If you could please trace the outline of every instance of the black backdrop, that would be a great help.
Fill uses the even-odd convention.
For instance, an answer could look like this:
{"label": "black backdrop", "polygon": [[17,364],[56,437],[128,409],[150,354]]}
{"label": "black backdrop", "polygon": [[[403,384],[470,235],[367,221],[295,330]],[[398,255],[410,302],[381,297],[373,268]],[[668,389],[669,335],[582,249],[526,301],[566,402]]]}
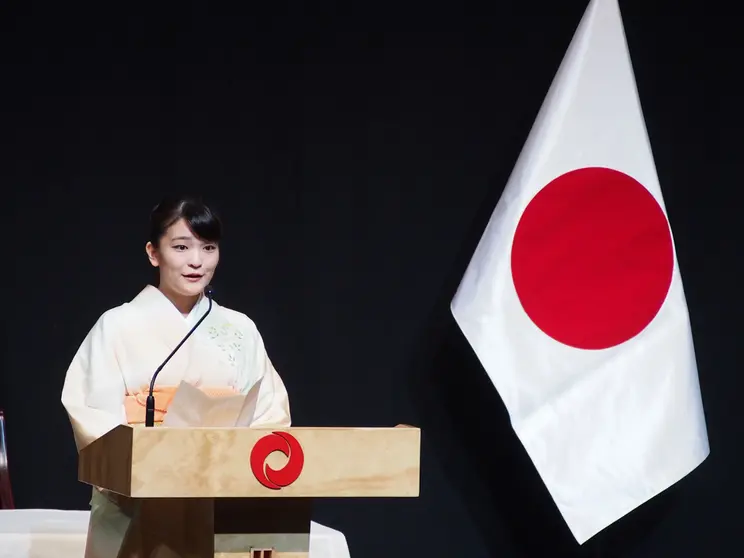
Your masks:
{"label": "black backdrop", "polygon": [[65,367],[100,312],[133,297],[152,276],[143,252],[148,211],[165,191],[202,193],[221,211],[228,229],[216,285],[220,302],[246,312],[258,323],[271,356],[288,385],[296,425],[390,425],[404,421],[423,427],[422,497],[415,500],[335,500],[318,502],[316,520],[346,533],[353,556],[559,556],[688,557],[738,555],[742,483],[739,335],[741,265],[738,258],[741,127],[738,92],[740,40],[734,4],[727,14],[722,2],[621,1],[631,53],[687,290],[712,449],[711,457],[687,479],[580,548],[575,544],[511,430],[503,406],[453,324],[447,307],[585,7],[584,0],[437,4],[274,2],[239,8],[183,2],[171,7],[105,3],[71,9],[68,2],[6,4],[0,21],[2,48],[3,221],[4,347],[0,404],[7,412],[11,472],[19,507],[85,508],[89,491],[77,483],[74,444],[59,398]]}

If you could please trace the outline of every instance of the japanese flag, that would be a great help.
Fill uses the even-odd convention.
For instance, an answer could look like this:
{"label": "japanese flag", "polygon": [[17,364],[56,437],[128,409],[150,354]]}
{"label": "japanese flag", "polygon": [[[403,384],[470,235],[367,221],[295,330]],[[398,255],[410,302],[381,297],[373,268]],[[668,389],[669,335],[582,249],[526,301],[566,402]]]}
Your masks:
{"label": "japanese flag", "polygon": [[646,130],[616,0],[591,0],[546,97],[526,143],[451,304],[452,314],[508,408],[512,425],[577,541],[583,542],[688,474],[708,456],[709,449],[687,307],[669,224]]}

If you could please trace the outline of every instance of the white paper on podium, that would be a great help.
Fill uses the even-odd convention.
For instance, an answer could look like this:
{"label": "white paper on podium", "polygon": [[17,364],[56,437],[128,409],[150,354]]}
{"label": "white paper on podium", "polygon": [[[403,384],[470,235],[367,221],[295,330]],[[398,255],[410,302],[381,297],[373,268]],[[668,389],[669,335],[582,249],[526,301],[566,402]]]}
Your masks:
{"label": "white paper on podium", "polygon": [[169,407],[162,424],[167,427],[249,427],[254,419],[261,379],[246,393],[230,396],[211,397],[189,383],[182,381],[179,385]]}

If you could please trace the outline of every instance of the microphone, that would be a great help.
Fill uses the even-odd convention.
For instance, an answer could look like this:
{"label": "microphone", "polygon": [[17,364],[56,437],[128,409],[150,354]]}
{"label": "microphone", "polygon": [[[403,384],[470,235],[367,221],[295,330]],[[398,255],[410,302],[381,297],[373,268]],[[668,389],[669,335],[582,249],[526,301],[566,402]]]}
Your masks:
{"label": "microphone", "polygon": [[150,383],[148,396],[146,400],[146,408],[145,427],[154,427],[155,399],[153,393],[156,379],[162,369],[203,321],[211,311],[212,307],[212,300],[213,290],[211,286],[207,286],[204,290],[204,294],[208,298],[209,304],[207,311],[204,314],[157,369],[153,375]]}

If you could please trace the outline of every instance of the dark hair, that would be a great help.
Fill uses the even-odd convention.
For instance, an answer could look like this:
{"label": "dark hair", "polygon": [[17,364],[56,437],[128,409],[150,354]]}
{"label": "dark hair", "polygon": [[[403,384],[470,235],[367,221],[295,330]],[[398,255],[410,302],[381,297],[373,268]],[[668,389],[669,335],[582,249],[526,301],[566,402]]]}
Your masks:
{"label": "dark hair", "polygon": [[150,228],[149,239],[154,246],[158,246],[160,240],[171,225],[183,218],[192,232],[199,238],[208,242],[218,243],[221,239],[222,231],[222,225],[218,216],[199,199],[188,197],[169,197],[162,200],[152,211],[150,217]]}

